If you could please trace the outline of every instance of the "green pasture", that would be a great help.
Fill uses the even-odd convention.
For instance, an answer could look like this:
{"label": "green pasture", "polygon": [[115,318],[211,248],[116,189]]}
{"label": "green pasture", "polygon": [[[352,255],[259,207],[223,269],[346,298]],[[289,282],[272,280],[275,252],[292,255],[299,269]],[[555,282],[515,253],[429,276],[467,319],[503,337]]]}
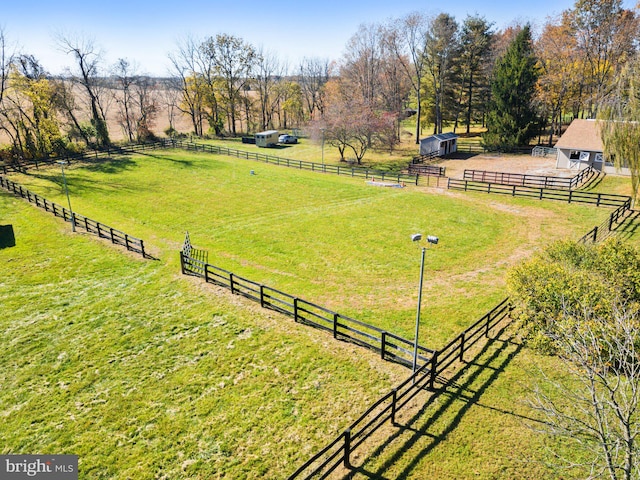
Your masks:
{"label": "green pasture", "polygon": [[[433,349],[441,346],[504,298],[504,275],[507,268],[555,238],[578,238],[606,217],[608,210],[576,205],[409,187],[402,189],[367,186],[363,180],[309,172],[228,157],[178,151],[160,151],[67,169],[67,180],[74,210],[145,240],[148,249],[178,272],[178,254],[186,231],[190,232],[193,245],[209,251],[209,262],[232,272],[409,338],[413,336],[420,262],[420,246],[409,241],[412,232],[439,236],[441,242],[426,251],[422,342]],[[63,205],[65,201],[60,170],[51,168],[13,177],[25,187]]]}
{"label": "green pasture", "polygon": [[381,362],[353,346],[330,340],[281,316],[250,307],[178,273],[172,264],[141,259],[84,234],[71,234],[64,222],[0,191],[0,223],[14,226],[17,247],[0,249],[0,340],[4,348],[0,357],[0,454],[66,453],[80,455],[80,479],[140,479],[283,478],[362,411],[407,375],[406,368]]}
{"label": "green pasture", "polygon": [[[366,186],[363,180],[320,174],[225,157],[176,151],[161,151],[66,169],[72,204],[77,212],[144,239],[157,261],[145,260],[85,233],[71,234],[69,224],[0,190],[0,224],[14,224],[17,246],[0,250],[0,294],[3,352],[0,356],[0,442],[2,453],[71,453],[80,455],[81,478],[185,479],[286,477],[409,373],[406,369],[379,359],[378,355],[344,343],[179,272],[178,252],[187,229],[195,246],[209,250],[210,263],[392,331],[412,339],[421,248],[409,240],[412,232],[439,235],[440,243],[427,249],[421,340],[424,345],[438,348],[503,298],[505,269],[556,238],[577,238],[607,217],[608,209],[423,188],[387,189]],[[507,338],[488,347],[460,374],[453,377],[452,390],[400,417],[409,428],[397,430],[389,442],[380,434],[381,449],[354,462],[387,478],[553,478],[556,474],[546,466],[545,441],[525,426],[532,414],[525,402],[533,364],[551,373],[558,369],[554,361],[521,349],[517,338]],[[10,177],[50,200],[66,205],[59,169],[49,168]]]}

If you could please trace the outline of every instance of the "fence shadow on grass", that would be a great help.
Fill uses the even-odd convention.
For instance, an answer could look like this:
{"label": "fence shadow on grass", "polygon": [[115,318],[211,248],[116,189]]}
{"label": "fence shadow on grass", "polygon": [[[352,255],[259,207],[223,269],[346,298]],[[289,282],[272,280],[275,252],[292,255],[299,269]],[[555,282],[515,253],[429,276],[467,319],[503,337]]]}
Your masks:
{"label": "fence shadow on grass", "polygon": [[[350,479],[359,476],[380,480],[395,478],[406,478],[417,468],[421,461],[452,433],[459,425],[472,406],[481,406],[478,401],[486,391],[505,370],[522,349],[523,345],[515,340],[505,332],[506,326],[494,335],[492,339],[483,346],[471,361],[467,361],[465,367],[457,372],[450,379],[438,377],[441,387],[433,393],[414,416],[405,422],[396,422],[397,431],[392,435],[379,447],[367,456],[362,465],[358,467],[354,466],[343,478]],[[411,434],[384,463],[371,471],[367,469],[368,460],[380,457],[407,433]],[[457,409],[452,419],[437,433],[428,432],[446,415],[451,413]],[[400,473],[392,468],[407,455],[413,456]],[[429,410],[441,396],[446,398],[433,414],[429,414]],[[425,438],[427,442],[416,455],[410,452]],[[501,413],[518,416],[530,421],[534,420],[512,412],[495,408]],[[485,380],[479,377],[488,369],[493,370]]]}

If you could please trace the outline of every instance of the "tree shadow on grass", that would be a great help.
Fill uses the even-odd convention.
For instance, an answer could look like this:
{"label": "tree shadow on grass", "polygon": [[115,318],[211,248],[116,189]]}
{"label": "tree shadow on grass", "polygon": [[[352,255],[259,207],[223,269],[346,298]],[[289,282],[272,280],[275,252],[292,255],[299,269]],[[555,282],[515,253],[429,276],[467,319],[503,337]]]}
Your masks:
{"label": "tree shadow on grass", "polygon": [[137,162],[129,156],[119,156],[117,157],[110,157],[106,159],[102,158],[96,159],[88,159],[82,168],[89,171],[107,174],[117,174],[127,170],[131,169],[137,165]]}
{"label": "tree shadow on grass", "polygon": [[[502,337],[505,333],[505,327],[494,336],[475,356],[473,360],[469,362],[451,378],[439,378],[442,387],[435,391],[415,415],[403,424],[396,423],[398,430],[386,440],[383,444],[370,454],[361,466],[353,468],[344,478],[349,479],[359,475],[378,480],[394,478],[406,478],[419,466],[420,462],[445,440],[459,425],[472,406],[479,406],[498,411],[503,414],[514,415],[530,421],[536,421],[505,409],[500,409],[480,404],[480,398],[523,348],[523,344],[515,342],[511,336]],[[371,471],[367,470],[367,463],[380,457],[407,433],[410,435],[383,464]],[[400,472],[392,468],[404,458],[409,460]],[[438,398],[443,398],[443,402],[425,419],[431,407],[435,407]],[[435,424],[444,417],[454,415],[444,426]],[[410,451],[418,446],[418,442],[427,442],[416,455]],[[491,373],[485,378],[480,378],[488,369]],[[439,433],[430,433],[431,428],[437,429]]]}

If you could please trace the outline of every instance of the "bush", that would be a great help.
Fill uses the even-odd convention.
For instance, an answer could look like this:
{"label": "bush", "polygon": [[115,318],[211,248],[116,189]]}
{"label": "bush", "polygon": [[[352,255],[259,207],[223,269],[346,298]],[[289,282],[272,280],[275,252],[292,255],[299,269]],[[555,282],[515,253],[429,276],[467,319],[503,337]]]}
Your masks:
{"label": "bush", "polygon": [[599,317],[610,317],[618,304],[624,304],[635,310],[640,304],[640,252],[634,247],[614,238],[599,245],[582,245],[567,241],[554,243],[528,261],[510,271],[508,277],[508,286],[517,318],[534,347],[541,351],[549,353],[554,351],[552,339],[557,322],[581,318],[586,310]]}

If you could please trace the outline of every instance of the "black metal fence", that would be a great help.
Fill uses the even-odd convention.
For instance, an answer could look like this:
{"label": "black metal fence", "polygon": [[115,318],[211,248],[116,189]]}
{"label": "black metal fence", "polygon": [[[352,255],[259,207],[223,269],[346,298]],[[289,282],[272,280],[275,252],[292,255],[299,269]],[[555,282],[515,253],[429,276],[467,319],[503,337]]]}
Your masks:
{"label": "black metal fence", "polygon": [[141,254],[144,258],[152,258],[145,250],[144,242],[140,239],[129,235],[121,231],[74,212],[24,188],[20,185],[4,177],[0,176],[0,186],[10,192],[26,200],[64,220],[70,222],[77,228],[82,228],[90,233],[96,234],[101,238],[108,239],[114,244],[124,246],[128,250]]}
{"label": "black metal fence", "polygon": [[523,186],[538,188],[547,188],[571,190],[576,188],[592,179],[598,173],[590,166],[573,177],[562,177],[531,175],[505,172],[499,172],[468,169],[464,169],[463,179],[473,182]]}

